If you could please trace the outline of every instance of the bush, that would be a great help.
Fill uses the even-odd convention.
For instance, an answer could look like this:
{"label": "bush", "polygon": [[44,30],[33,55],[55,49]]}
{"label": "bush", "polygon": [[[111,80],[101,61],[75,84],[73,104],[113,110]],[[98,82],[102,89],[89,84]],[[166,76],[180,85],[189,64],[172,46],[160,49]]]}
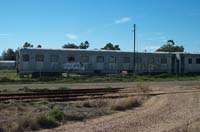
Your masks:
{"label": "bush", "polygon": [[114,103],[112,107],[113,110],[122,111],[126,110],[131,108],[140,106],[142,103],[142,98],[136,97],[128,97],[128,98],[120,100],[119,100],[115,102]]}
{"label": "bush", "polygon": [[37,124],[42,128],[53,128],[58,126],[59,124],[55,119],[44,115],[40,116],[37,118]]}
{"label": "bush", "polygon": [[64,114],[60,109],[54,108],[50,110],[48,114],[48,115],[58,121],[59,121],[63,120],[65,115]]}

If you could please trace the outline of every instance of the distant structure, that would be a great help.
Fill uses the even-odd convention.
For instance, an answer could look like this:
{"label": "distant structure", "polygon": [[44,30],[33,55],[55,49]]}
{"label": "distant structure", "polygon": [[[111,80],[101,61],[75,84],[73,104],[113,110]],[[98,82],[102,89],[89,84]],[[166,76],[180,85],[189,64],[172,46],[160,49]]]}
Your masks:
{"label": "distant structure", "polygon": [[15,63],[16,65],[15,61],[2,61],[1,59],[0,64],[0,70],[15,70],[16,68],[16,66]]}

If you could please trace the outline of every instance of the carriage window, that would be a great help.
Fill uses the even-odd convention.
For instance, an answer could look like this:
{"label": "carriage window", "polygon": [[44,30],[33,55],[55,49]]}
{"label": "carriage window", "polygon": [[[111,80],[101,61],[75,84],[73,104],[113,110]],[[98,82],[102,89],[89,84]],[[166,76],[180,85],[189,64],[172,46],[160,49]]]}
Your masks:
{"label": "carriage window", "polygon": [[96,61],[98,63],[103,63],[104,61],[104,57],[102,56],[97,56]]}
{"label": "carriage window", "polygon": [[35,61],[36,60],[38,62],[43,62],[44,60],[44,55],[36,55]]}
{"label": "carriage window", "polygon": [[167,64],[167,58],[161,58],[161,64]]}
{"label": "carriage window", "polygon": [[50,62],[58,62],[59,60],[59,56],[57,55],[51,55],[50,58]]}
{"label": "carriage window", "polygon": [[192,64],[192,58],[189,58],[188,60],[188,64]]}
{"label": "carriage window", "polygon": [[89,56],[81,56],[80,60],[81,58],[81,62],[83,62],[88,63],[89,61]]}
{"label": "carriage window", "polygon": [[29,61],[29,55],[23,55],[23,61],[25,62]]}
{"label": "carriage window", "polygon": [[148,59],[148,64],[154,64],[155,63],[155,59],[152,57]]}
{"label": "carriage window", "polygon": [[136,63],[142,63],[142,58],[140,57],[136,57]]}
{"label": "carriage window", "polygon": [[109,63],[116,63],[116,57],[114,56],[110,56],[109,59]]}
{"label": "carriage window", "polygon": [[130,63],[130,57],[124,57],[123,62],[126,63]]}
{"label": "carriage window", "polygon": [[197,58],[196,60],[196,64],[200,64],[200,58]]}
{"label": "carriage window", "polygon": [[68,59],[68,62],[75,62],[75,57],[74,56],[70,56],[66,59]]}

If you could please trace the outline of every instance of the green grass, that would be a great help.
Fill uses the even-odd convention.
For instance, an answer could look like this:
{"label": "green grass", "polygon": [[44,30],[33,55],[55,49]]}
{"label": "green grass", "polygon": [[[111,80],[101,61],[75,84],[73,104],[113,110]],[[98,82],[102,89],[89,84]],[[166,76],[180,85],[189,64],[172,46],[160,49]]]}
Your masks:
{"label": "green grass", "polygon": [[83,75],[64,77],[51,77],[33,78],[29,77],[25,78],[22,78],[18,77],[16,71],[0,71],[0,83],[2,84],[6,84],[15,83],[13,84],[22,83],[64,83],[76,83],[102,82],[132,82],[137,81],[135,82],[141,81],[139,82],[146,81],[183,81],[196,80],[196,81],[200,80],[200,75],[189,75],[179,76],[166,74],[154,75],[135,75],[137,76],[130,75],[124,76],[118,75],[106,76],[88,75]]}

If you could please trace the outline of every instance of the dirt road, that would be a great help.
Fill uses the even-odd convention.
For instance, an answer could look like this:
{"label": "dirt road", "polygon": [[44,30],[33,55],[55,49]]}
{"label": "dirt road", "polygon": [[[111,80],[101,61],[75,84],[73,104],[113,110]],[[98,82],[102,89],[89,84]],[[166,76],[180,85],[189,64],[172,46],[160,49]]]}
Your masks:
{"label": "dirt road", "polygon": [[[151,98],[141,107],[131,110],[123,112],[115,113],[116,114],[109,115],[88,120],[84,122],[69,123],[53,130],[42,130],[47,132],[199,132],[200,130],[200,90],[196,88],[195,92],[190,89],[191,86],[185,84],[185,89],[183,90],[189,91],[184,93],[176,93],[183,91],[180,87],[178,88],[174,88],[170,90],[171,94],[166,94],[155,96]],[[174,84],[173,86],[179,86]]]}

